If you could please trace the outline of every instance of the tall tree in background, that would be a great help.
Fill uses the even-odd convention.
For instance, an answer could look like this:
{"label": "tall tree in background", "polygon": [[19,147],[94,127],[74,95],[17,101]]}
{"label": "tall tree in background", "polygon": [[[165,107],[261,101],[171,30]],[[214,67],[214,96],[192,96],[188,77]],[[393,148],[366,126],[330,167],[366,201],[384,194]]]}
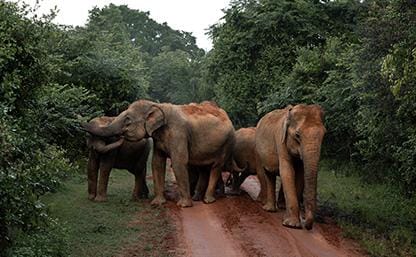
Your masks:
{"label": "tall tree in background", "polygon": [[304,46],[312,47],[319,46],[325,42],[325,31],[321,30],[322,25],[328,22],[325,13],[321,12],[323,4],[319,2],[303,1],[233,1],[231,7],[225,12],[224,21],[212,27],[211,34],[214,44],[214,48],[210,54],[208,67],[210,72],[211,79],[215,84],[216,96],[219,102],[228,111],[235,122],[240,125],[255,124],[258,116],[257,111],[258,103],[264,101],[271,92],[283,90],[283,79],[291,70],[295,62],[298,48]]}
{"label": "tall tree in background", "polygon": [[[118,6],[112,4],[101,9],[95,7],[90,13],[89,23],[87,27],[95,31],[107,31],[110,36],[118,34],[123,34],[136,49],[140,49],[146,68],[145,72],[149,79],[149,96],[155,100],[164,102],[185,103],[209,98],[212,94],[200,95],[205,92],[206,85],[201,78],[202,66],[201,62],[205,54],[203,50],[197,47],[195,39],[190,33],[172,29],[166,23],[160,24],[149,17],[149,13],[130,9],[125,5]],[[135,76],[140,76],[144,73],[142,71]]]}
{"label": "tall tree in background", "polygon": [[325,107],[328,131],[325,148],[334,158],[356,162],[367,169],[361,175],[399,184],[410,195],[416,190],[411,185],[416,182],[415,157],[415,103],[415,30],[416,5],[408,0],[331,1],[258,1],[242,0],[233,2],[226,12],[223,22],[212,27],[211,32],[215,45],[208,58],[209,77],[215,84],[216,98],[230,113],[233,120],[242,125],[251,125],[264,113],[288,104],[305,103],[319,103]]}

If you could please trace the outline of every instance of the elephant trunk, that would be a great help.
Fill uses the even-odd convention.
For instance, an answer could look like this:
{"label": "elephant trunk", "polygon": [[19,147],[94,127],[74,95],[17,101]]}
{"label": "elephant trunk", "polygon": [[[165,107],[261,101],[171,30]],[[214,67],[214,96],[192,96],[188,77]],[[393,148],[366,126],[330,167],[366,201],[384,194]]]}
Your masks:
{"label": "elephant trunk", "polygon": [[81,129],[93,135],[103,137],[118,136],[122,134],[122,123],[118,121],[116,119],[108,125],[106,126],[99,126],[98,124],[90,122],[81,124]]}
{"label": "elephant trunk", "polygon": [[124,138],[121,138],[117,140],[117,141],[110,144],[105,144],[105,142],[101,141],[95,142],[95,144],[93,144],[93,149],[102,154],[104,154],[110,151],[120,147],[123,143],[124,142]]}
{"label": "elephant trunk", "polygon": [[320,148],[322,141],[322,137],[306,144],[302,156],[303,156],[304,170],[304,196],[305,218],[305,228],[309,230],[312,229],[317,202],[317,179],[318,165],[320,157]]}

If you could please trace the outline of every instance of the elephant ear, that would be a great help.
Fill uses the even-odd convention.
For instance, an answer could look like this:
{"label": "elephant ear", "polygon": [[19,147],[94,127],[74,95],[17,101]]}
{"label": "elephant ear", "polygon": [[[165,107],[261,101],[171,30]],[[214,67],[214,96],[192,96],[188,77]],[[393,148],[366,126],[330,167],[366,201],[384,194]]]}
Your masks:
{"label": "elephant ear", "polygon": [[150,136],[152,136],[153,132],[155,131],[164,125],[165,125],[165,116],[163,111],[159,106],[155,105],[153,106],[152,106],[148,112],[145,122],[145,127],[146,133]]}
{"label": "elephant ear", "polygon": [[287,131],[290,124],[291,113],[290,113],[294,106],[290,105],[286,107],[286,112],[284,120],[282,126],[282,136],[281,140],[282,144],[285,143],[287,135]]}

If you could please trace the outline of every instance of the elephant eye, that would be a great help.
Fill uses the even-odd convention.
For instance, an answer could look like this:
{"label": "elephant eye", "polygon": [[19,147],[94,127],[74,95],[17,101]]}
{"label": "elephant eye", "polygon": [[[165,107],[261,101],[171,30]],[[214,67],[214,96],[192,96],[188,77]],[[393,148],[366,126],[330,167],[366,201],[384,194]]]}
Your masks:
{"label": "elephant eye", "polygon": [[296,131],[295,134],[296,139],[299,141],[300,140],[300,136],[301,136],[299,131]]}

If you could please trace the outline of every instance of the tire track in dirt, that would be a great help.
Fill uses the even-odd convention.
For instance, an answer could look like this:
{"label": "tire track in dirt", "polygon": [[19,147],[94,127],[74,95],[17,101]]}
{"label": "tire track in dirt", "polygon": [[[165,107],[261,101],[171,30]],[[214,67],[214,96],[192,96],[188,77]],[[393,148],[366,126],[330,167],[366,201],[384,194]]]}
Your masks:
{"label": "tire track in dirt", "polygon": [[[320,256],[324,257],[345,256],[365,256],[354,242],[341,238],[340,229],[334,225],[322,224],[315,224],[311,231],[290,229],[281,225],[283,210],[276,213],[269,213],[262,210],[260,204],[252,200],[258,195],[259,185],[256,177],[249,177],[241,187],[246,192],[239,196],[230,196],[218,199],[215,203],[207,205],[200,202],[195,202],[192,208],[181,209],[169,202],[168,207],[177,226],[178,256],[201,256],[205,257],[214,256],[237,256],[241,257],[248,256],[307,257]],[[176,199],[175,186],[170,185],[168,190],[168,194],[172,200]]]}

